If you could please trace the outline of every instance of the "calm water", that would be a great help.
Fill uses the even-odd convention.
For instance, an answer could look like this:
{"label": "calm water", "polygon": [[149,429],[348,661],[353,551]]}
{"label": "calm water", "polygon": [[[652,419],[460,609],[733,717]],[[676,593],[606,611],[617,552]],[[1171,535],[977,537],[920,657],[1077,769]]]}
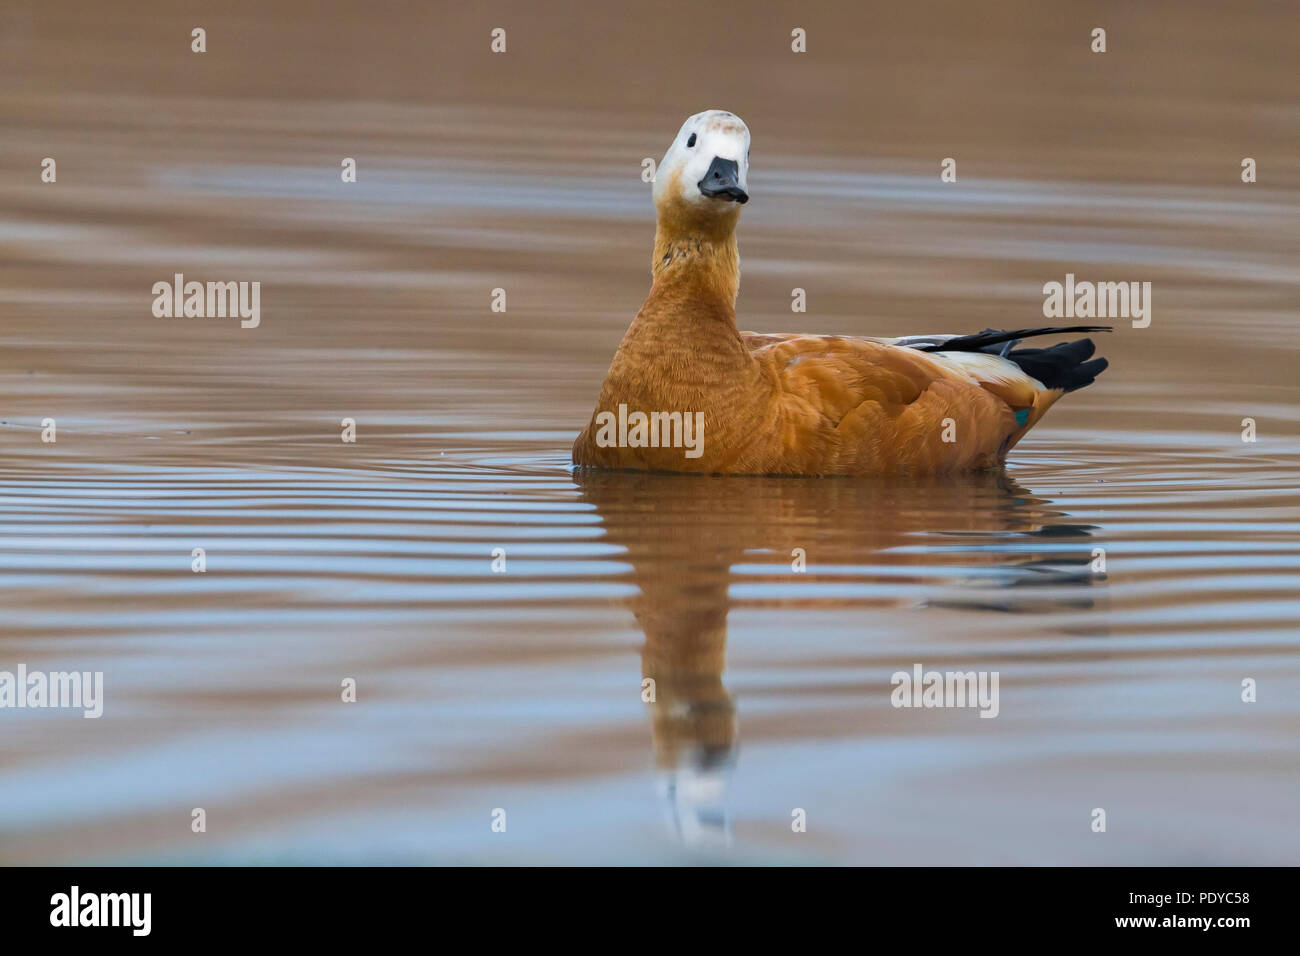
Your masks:
{"label": "calm water", "polygon": [[[431,8],[373,24],[360,5],[329,4],[333,19],[300,18],[294,4],[169,20],[131,2],[116,11],[0,11],[0,507],[0,669],[104,671],[105,713],[0,710],[0,862],[419,862],[1300,863],[1300,421],[1295,366],[1300,273],[1300,155],[1294,35],[1283,6],[1250,8],[1225,32],[1210,5],[1187,4],[1177,18],[1113,9],[1111,60],[1088,59],[1086,17],[1009,4],[997,14],[825,11],[810,19],[807,59],[791,61],[785,11],[759,5],[724,48],[657,28],[648,11],[566,18],[503,5],[512,53],[491,59],[479,19]],[[647,285],[652,216],[640,159],[659,156],[685,115],[713,105],[736,110],[753,129],[752,200],[741,219],[742,325],[758,330],[890,334],[1038,324],[1044,281],[1151,280],[1154,321],[1101,340],[1112,367],[1095,386],[1065,399],[1016,450],[1005,473],[932,483],[571,474],[566,453]],[[153,318],[150,286],[179,272],[196,279],[262,281],[262,326],[243,331],[236,320]],[[890,707],[890,676],[914,666],[1000,672],[1000,714]],[[664,56],[709,56],[708,82],[686,68],[643,76]],[[209,53],[189,54],[188,30],[207,20]],[[959,183],[939,184],[938,157],[958,156]],[[1260,161],[1259,183],[1238,182],[1244,155]],[[338,181],[342,156],[358,158],[358,183]],[[58,183],[39,182],[41,157],[58,159]],[[789,311],[794,286],[808,289],[808,313]],[[508,312],[490,311],[491,289],[507,289]],[[357,420],[357,443],[339,441],[343,417]],[[193,807],[208,811],[207,833],[190,832]],[[1094,807],[1108,811],[1107,833],[1090,832]],[[344,678],[357,681],[357,704],[339,701]],[[40,441],[44,418],[57,420],[57,443]],[[791,833],[793,809],[807,811],[807,833]]]}

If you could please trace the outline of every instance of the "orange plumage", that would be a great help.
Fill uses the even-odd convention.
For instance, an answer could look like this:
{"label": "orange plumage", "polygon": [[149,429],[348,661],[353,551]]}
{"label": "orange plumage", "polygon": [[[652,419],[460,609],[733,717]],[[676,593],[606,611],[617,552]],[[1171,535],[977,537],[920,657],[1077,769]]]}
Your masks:
{"label": "orange plumage", "polygon": [[[718,474],[849,475],[944,474],[996,466],[1064,391],[1087,383],[1106,366],[1103,359],[1085,363],[1092,350],[1087,340],[1044,352],[1036,349],[1001,357],[975,341],[956,340],[950,352],[939,337],[907,340],[830,335],[760,334],[738,331],[734,307],[739,285],[739,257],[735,234],[748,160],[748,132],[733,114],[711,111],[689,118],[660,168],[655,191],[658,220],[650,292],[613,358],[591,421],[573,444],[573,462],[580,466]],[[672,413],[694,416],[703,425],[698,448],[681,448],[665,417]],[[659,425],[625,434],[610,427],[621,411],[660,415]],[[1015,357],[1032,353],[1034,364],[1061,379],[1054,388],[1026,373]]]}

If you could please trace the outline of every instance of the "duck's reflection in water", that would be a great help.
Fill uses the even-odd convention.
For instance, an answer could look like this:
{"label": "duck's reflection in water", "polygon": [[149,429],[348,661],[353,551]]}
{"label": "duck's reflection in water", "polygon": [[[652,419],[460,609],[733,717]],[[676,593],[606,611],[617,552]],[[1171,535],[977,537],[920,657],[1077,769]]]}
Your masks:
{"label": "duck's reflection in water", "polygon": [[[1087,537],[1090,529],[1062,521],[1063,516],[1000,471],[941,479],[886,480],[705,477],[579,470],[574,476],[585,500],[595,506],[609,540],[625,548],[639,592],[628,604],[646,638],[642,655],[643,697],[649,696],[654,757],[670,827],[686,843],[697,846],[730,845],[733,833],[725,793],[737,750],[737,709],[723,682],[733,565],[771,563],[773,577],[815,582],[817,567],[848,565],[862,570],[850,580],[898,582],[908,566],[946,565],[952,572],[943,599],[927,602],[971,609],[1014,609],[1014,599],[992,603],[984,596],[960,599],[961,579],[968,576],[986,595],[992,570],[994,588],[1017,586],[1039,579],[1057,584],[1089,583],[1087,546],[1079,545],[1084,556],[1034,554],[1028,542]],[[903,596],[790,599],[790,605],[856,609],[904,603]],[[810,565],[807,576],[792,573],[794,549],[802,549]]]}

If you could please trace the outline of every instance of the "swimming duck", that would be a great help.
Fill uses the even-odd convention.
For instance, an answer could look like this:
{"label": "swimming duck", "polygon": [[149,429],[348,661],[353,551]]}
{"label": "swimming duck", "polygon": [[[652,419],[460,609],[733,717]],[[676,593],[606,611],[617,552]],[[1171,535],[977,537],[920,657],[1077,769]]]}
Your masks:
{"label": "swimming duck", "polygon": [[1100,326],[1072,326],[881,338],[842,335],[764,334],[738,331],[735,310],[739,281],[739,257],[735,231],[741,206],[748,202],[749,129],[737,115],[719,109],[688,117],[658,167],[653,193],[657,214],[651,290],[615,354],[590,421],[574,443],[573,460],[577,466],[730,475],[850,476],[937,475],[995,467],[1062,394],[1089,385],[1108,365],[1086,337],[1043,349],[1014,347],[1023,339],[1041,335],[1109,330]]}

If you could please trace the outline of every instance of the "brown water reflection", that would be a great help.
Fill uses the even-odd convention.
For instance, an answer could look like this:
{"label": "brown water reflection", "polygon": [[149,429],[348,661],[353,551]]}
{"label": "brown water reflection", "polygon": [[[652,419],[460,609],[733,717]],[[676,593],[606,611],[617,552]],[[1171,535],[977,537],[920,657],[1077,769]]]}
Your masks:
{"label": "brown water reflection", "polygon": [[[819,580],[818,570],[874,560],[940,528],[951,534],[1045,537],[1056,543],[1088,537],[1088,528],[1058,522],[1063,517],[1000,471],[957,478],[866,481],[843,480],[731,479],[580,471],[574,476],[585,501],[595,506],[607,539],[625,550],[638,591],[627,603],[646,639],[642,655],[643,697],[649,704],[654,754],[672,827],[688,844],[731,844],[731,828],[725,800],[726,779],[736,754],[736,707],[724,684],[733,564],[778,561],[758,580]],[[989,551],[979,563],[1027,572],[1015,581],[1089,586],[1105,576],[1091,571],[1086,548],[1083,557],[1037,553],[1008,564],[1002,551]],[[914,553],[891,561],[899,565],[932,563],[929,555]],[[943,606],[980,609],[981,603],[949,598]],[[1092,601],[1061,597],[1055,603],[1088,608]],[[772,607],[798,608],[800,599],[771,602]],[[862,609],[864,601],[846,601],[844,607]],[[896,599],[884,596],[872,604],[891,605]]]}

